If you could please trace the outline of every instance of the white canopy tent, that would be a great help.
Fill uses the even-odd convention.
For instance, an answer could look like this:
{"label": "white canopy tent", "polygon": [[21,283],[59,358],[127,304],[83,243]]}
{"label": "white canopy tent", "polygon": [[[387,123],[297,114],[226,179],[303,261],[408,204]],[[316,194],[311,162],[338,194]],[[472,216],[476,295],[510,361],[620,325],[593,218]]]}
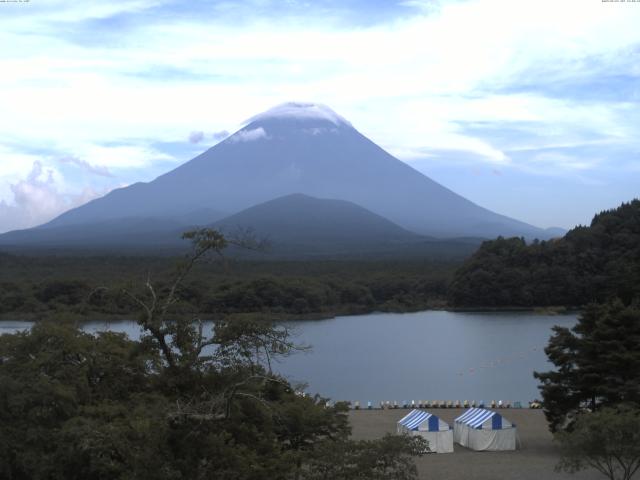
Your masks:
{"label": "white canopy tent", "polygon": [[453,432],[450,426],[438,417],[426,411],[415,409],[397,422],[397,430],[398,434],[420,435],[429,442],[429,451],[437,453],[453,453]]}
{"label": "white canopy tent", "polygon": [[454,420],[454,441],[465,447],[478,451],[492,451],[515,450],[518,443],[516,426],[503,417],[497,412],[481,408],[472,408]]}

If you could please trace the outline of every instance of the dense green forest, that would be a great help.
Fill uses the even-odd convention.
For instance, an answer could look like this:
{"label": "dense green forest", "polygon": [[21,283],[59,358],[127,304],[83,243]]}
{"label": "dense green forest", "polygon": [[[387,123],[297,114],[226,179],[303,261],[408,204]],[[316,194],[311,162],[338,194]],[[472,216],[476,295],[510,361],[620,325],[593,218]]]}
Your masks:
{"label": "dense green forest", "polygon": [[325,398],[307,395],[271,370],[272,359],[293,353],[300,348],[293,343],[286,327],[245,320],[215,322],[212,331],[206,331],[202,323],[177,314],[175,308],[180,302],[179,288],[205,254],[224,250],[226,241],[217,231],[205,230],[193,235],[195,250],[167,279],[170,288],[160,290],[149,280],[141,293],[127,292],[138,307],[137,320],[144,334],[138,342],[120,334],[106,331],[93,336],[67,323],[43,321],[23,333],[0,335],[0,478],[15,480],[171,480],[212,478],[234,480],[280,479],[285,480],[414,480],[418,474],[412,457],[425,451],[429,444],[421,437],[389,436],[373,441],[351,441],[346,403],[328,404]]}
{"label": "dense green forest", "polygon": [[[448,285],[459,263],[451,261],[421,260],[370,260],[352,261],[328,260],[275,262],[217,259],[197,265],[189,278],[180,287],[180,311],[185,314],[198,314],[208,319],[227,314],[256,314],[274,319],[282,319],[291,316],[307,318],[378,311],[405,311],[439,307],[445,304]],[[98,318],[130,317],[139,307],[124,291],[140,289],[149,277],[162,291],[174,272],[178,258],[126,256],[32,256],[0,254],[0,317],[13,319],[84,318],[91,316]]]}
{"label": "dense green forest", "polygon": [[501,238],[483,243],[477,252],[457,271],[449,289],[449,301],[456,306],[507,306],[522,307],[545,306],[582,306],[592,302],[600,302],[616,296],[628,304],[634,298],[640,296],[640,200],[634,200],[615,209],[596,214],[590,226],[580,226],[573,229],[560,239],[549,241],[535,241],[528,245],[522,238]]}
{"label": "dense green forest", "polygon": [[[342,259],[274,261],[221,258],[198,265],[180,289],[180,312],[186,315],[197,313],[208,318],[231,314],[241,315],[254,314],[273,319],[310,318],[381,311],[401,312],[431,308],[510,307],[526,308],[552,306],[580,307],[591,302],[617,297],[628,303],[640,294],[640,201],[635,200],[616,209],[597,214],[589,227],[578,226],[558,240],[527,242],[521,238],[501,238],[484,242],[476,253],[461,264],[461,260],[425,258]],[[179,259],[164,256],[72,255],[24,255],[0,253],[0,318],[20,319],[67,318],[113,318],[130,317],[138,307],[123,291],[142,287],[148,277],[164,289]]]}

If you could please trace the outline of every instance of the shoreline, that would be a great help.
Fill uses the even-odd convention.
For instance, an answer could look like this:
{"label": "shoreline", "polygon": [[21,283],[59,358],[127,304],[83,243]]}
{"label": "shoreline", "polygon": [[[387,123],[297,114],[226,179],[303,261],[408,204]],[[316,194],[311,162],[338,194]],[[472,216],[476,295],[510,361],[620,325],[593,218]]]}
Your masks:
{"label": "shoreline", "polygon": [[[456,307],[444,305],[439,307],[424,308],[424,306],[402,309],[373,309],[361,310],[353,308],[338,309],[325,312],[313,312],[297,314],[293,313],[249,312],[218,314],[220,317],[243,318],[276,322],[302,321],[311,322],[333,319],[337,317],[360,316],[375,314],[406,314],[423,312],[438,311],[457,313],[529,313],[541,315],[569,315],[578,313],[585,307],[567,307],[563,306],[541,307]],[[63,312],[46,312],[42,315],[20,312],[5,312],[0,315],[0,321],[15,321],[36,322],[46,320],[69,322],[84,322],[95,321],[102,322],[131,321],[140,312],[131,312],[124,314],[87,313]],[[193,317],[193,314],[180,314],[177,316]],[[218,318],[206,318],[205,321],[210,321]]]}

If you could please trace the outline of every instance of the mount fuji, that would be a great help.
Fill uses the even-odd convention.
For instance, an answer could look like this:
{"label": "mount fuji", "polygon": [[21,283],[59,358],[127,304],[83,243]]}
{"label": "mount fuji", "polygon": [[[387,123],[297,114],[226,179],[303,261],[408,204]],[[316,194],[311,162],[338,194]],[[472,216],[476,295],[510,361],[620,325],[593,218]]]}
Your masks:
{"label": "mount fuji", "polygon": [[[195,158],[148,183],[138,183],[119,189],[61,215],[48,223],[32,229],[13,232],[0,236],[0,245],[39,245],[77,243],[79,232],[107,230],[113,234],[122,226],[121,239],[125,243],[132,224],[138,225],[131,234],[131,243],[137,238],[147,241],[160,231],[174,231],[183,226],[212,224],[256,205],[293,194],[301,194],[310,197],[348,201],[395,224],[402,230],[437,238],[516,236],[550,238],[550,232],[493,212],[475,204],[434,181],[388,153],[360,133],[345,119],[326,106],[310,103],[286,103],[255,116],[241,129]],[[152,230],[145,234],[145,224]]]}

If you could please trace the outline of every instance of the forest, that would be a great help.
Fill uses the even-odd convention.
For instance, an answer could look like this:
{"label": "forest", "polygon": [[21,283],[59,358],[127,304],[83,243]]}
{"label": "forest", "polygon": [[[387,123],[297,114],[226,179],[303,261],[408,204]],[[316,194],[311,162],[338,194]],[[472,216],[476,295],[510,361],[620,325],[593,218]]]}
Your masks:
{"label": "forest", "polygon": [[[617,208],[596,214],[590,226],[577,226],[560,239],[528,242],[521,238],[500,238],[484,242],[476,252],[464,261],[452,258],[394,258],[294,260],[262,261],[223,256],[196,265],[188,280],[181,284],[179,314],[190,315],[197,314],[213,319],[227,315],[260,317],[275,320],[294,318],[310,319],[378,311],[402,312],[439,308],[521,308],[554,307],[580,308],[590,303],[619,298],[627,304],[640,295],[640,200],[634,200]],[[83,320],[89,317],[104,319],[131,318],[138,306],[123,292],[141,287],[148,279],[165,289],[180,257],[107,255],[35,255],[0,253],[0,318],[19,320],[59,318]]]}
{"label": "forest", "polygon": [[[197,265],[190,276],[180,287],[180,313],[187,315],[197,313],[207,318],[231,314],[239,315],[254,314],[273,319],[326,317],[338,314],[354,314],[375,311],[407,311],[442,307],[446,301],[447,287],[459,263],[448,260],[380,260],[252,261],[217,258]],[[166,287],[180,258],[125,256],[28,256],[0,254],[0,318],[17,319],[70,318],[115,318],[130,317],[139,308],[123,291],[140,288],[148,278],[158,284],[160,290]]]}
{"label": "forest", "polygon": [[590,226],[579,226],[571,230],[562,238],[549,241],[534,241],[529,244],[522,238],[501,238],[483,243],[476,253],[457,270],[448,290],[448,299],[452,305],[470,307],[533,307],[556,306],[580,307],[593,302],[600,302],[613,298],[619,298],[627,304],[640,296],[640,200],[636,199],[615,209],[604,211],[594,216]]}
{"label": "forest", "polygon": [[330,404],[320,396],[310,396],[271,370],[271,359],[299,351],[286,327],[244,320],[216,322],[212,331],[205,331],[201,322],[175,315],[174,308],[180,301],[179,287],[206,253],[222,251],[226,240],[216,231],[204,230],[194,234],[194,252],[175,268],[168,289],[159,289],[149,280],[140,292],[125,291],[138,308],[137,320],[144,334],[138,342],[121,334],[105,331],[94,336],[66,323],[42,321],[28,331],[0,337],[0,478],[15,480],[72,480],[135,479],[172,480],[210,478],[235,480],[284,479],[306,480],[415,479],[417,471],[411,457],[423,453],[429,446],[422,438],[389,435],[374,441],[351,441],[346,403]]}

